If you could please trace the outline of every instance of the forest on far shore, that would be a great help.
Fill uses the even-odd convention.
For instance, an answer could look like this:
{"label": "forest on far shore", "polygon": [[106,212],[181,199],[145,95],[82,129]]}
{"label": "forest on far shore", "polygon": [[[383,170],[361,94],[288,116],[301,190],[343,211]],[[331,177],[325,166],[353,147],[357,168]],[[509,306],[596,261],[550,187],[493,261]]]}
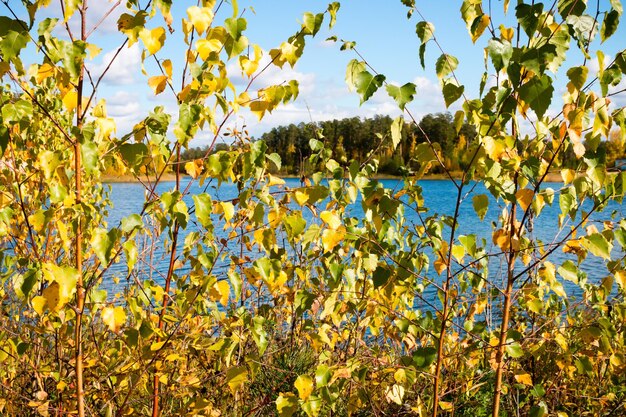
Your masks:
{"label": "forest on far shore", "polygon": [[[321,135],[326,147],[332,150],[334,159],[347,166],[353,159],[361,163],[373,159],[379,160],[379,174],[400,175],[420,168],[416,158],[421,144],[426,144],[429,138],[440,149],[442,160],[449,171],[465,170],[476,136],[476,129],[465,123],[455,123],[453,115],[447,112],[425,115],[417,125],[408,123],[403,126],[401,140],[395,151],[389,138],[393,118],[389,116],[378,115],[371,118],[363,118],[355,117],[318,122],[293,124],[274,128],[260,137],[268,146],[267,153],[277,153],[281,158],[282,165],[279,173],[286,175],[298,175],[309,171],[308,159],[311,154],[308,140]],[[613,167],[616,159],[623,158],[625,154],[624,146],[616,135],[611,135],[610,140],[597,143],[584,142],[586,147],[601,150],[597,154],[602,155],[607,166]],[[187,149],[181,154],[182,160],[193,160],[203,158],[209,150],[208,146]],[[575,169],[578,162],[572,149],[566,149],[563,154],[564,164]],[[209,153],[229,149],[232,145],[218,143]],[[435,165],[428,172],[436,174],[445,172],[442,166]]]}

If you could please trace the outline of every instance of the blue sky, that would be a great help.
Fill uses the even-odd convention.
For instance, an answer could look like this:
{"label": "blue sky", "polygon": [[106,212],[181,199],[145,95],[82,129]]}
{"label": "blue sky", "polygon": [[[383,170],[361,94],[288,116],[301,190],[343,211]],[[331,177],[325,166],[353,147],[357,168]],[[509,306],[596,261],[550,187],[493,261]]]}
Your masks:
{"label": "blue sky", "polygon": [[[344,78],[347,61],[357,57],[353,51],[339,51],[339,43],[325,42],[326,37],[334,35],[341,39],[356,41],[358,50],[376,70],[386,75],[389,82],[400,84],[413,81],[417,86],[416,100],[408,107],[418,119],[428,113],[445,111],[433,63],[441,53],[433,42],[429,43],[426,52],[426,70],[421,69],[418,57],[419,42],[415,33],[415,24],[422,19],[416,14],[407,21],[407,8],[398,0],[343,0],[336,25],[330,32],[326,22],[315,39],[308,38],[304,55],[292,70],[287,64],[282,71],[274,67],[255,84],[255,88],[295,78],[300,82],[300,95],[297,101],[275,111],[259,123],[252,114],[243,111],[234,122],[239,126],[245,123],[252,135],[257,136],[277,125],[355,116],[372,116],[376,114],[399,115],[398,109],[382,88],[368,103],[360,107],[358,95],[348,91]],[[155,98],[146,84],[148,77],[141,73],[141,42],[130,48],[125,48],[105,79],[99,97],[107,100],[109,115],[117,119],[119,136],[125,134],[157,104],[176,114],[176,107],[172,92],[166,91]],[[417,1],[419,13],[435,25],[435,35],[446,53],[456,56],[460,62],[457,75],[470,97],[476,97],[480,78],[484,70],[483,49],[488,39],[486,34],[473,46],[460,15],[460,1]],[[277,0],[239,0],[239,7],[248,21],[248,29],[245,33],[252,43],[257,43],[266,51],[277,46],[298,30],[304,11],[319,12],[325,10],[327,3],[319,1]],[[117,17],[125,11],[123,2],[102,24],[90,41],[102,47],[102,53],[88,64],[94,76],[100,73],[124,38],[116,29]],[[176,1],[173,12],[175,33],[168,36],[168,46],[158,54],[159,59],[172,58],[175,73],[181,71],[184,49],[180,22],[189,6],[195,5],[196,1]],[[92,25],[116,3],[105,0],[90,0],[88,14]],[[601,47],[612,55],[625,46],[626,30],[622,27],[612,40]],[[502,2],[494,0],[492,14],[497,24],[511,20],[516,2],[512,1],[508,16],[502,16]],[[555,89],[558,96],[564,91],[565,75],[563,71],[556,76]],[[210,135],[204,131],[191,146],[205,145]],[[573,54],[565,65],[582,65],[581,54]],[[54,0],[45,15],[59,15],[58,2]],[[156,75],[151,58],[146,65],[149,75]],[[601,9],[608,10],[610,0],[600,0]],[[593,73],[598,69],[594,59],[588,63]],[[626,105],[624,96],[615,98],[619,105]],[[596,40],[592,49],[593,57],[600,44]],[[162,20],[157,17],[151,25],[162,25]],[[219,20],[230,16],[225,15],[215,17]],[[591,8],[595,13],[595,1]],[[453,105],[452,112],[459,107]],[[235,65],[230,68],[237,72]]]}

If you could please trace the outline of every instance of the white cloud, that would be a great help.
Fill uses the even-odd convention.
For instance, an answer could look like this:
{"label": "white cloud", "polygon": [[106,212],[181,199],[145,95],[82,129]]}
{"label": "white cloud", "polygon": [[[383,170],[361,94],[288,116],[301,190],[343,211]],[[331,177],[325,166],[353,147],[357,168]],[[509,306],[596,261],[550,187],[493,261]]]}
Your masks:
{"label": "white cloud", "polygon": [[103,83],[111,85],[127,85],[135,83],[137,74],[141,74],[141,52],[137,43],[130,47],[123,47],[116,58],[117,48],[105,53],[99,64],[89,63],[87,65],[94,80],[97,80],[113,59],[113,62],[103,78]]}
{"label": "white cloud", "polygon": [[[97,30],[93,33],[106,34],[117,33],[117,20],[122,13],[126,12],[125,1],[118,2],[117,0],[93,0],[88,2],[86,17],[86,29],[89,34],[93,29]],[[77,9],[68,22],[71,31],[76,37],[80,32],[80,14]],[[56,17],[63,15],[59,1],[53,1],[45,16],[52,15]],[[58,36],[64,36],[67,32],[61,21],[55,29]]]}
{"label": "white cloud", "polygon": [[132,131],[134,125],[144,118],[146,113],[142,108],[139,98],[136,94],[124,91],[116,91],[113,95],[106,98],[108,116],[114,118],[116,122],[118,136],[121,136]]}

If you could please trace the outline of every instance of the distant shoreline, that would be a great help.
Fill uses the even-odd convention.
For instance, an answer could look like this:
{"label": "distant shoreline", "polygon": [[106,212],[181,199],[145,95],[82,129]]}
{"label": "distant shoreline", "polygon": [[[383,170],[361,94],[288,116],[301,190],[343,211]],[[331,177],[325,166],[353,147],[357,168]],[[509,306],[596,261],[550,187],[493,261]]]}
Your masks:
{"label": "distant shoreline", "polygon": [[[143,182],[154,182],[155,178],[156,177],[141,175],[138,180],[135,176],[129,175],[118,175],[104,174],[102,177],[102,183],[136,183],[140,182],[139,179]],[[559,172],[550,172],[546,177],[545,182],[564,182]],[[446,175],[442,174],[430,174],[423,177],[421,180],[445,180],[450,178]],[[174,173],[166,173],[161,176],[160,181],[170,182],[171,181],[175,181],[176,177]],[[373,177],[376,179],[400,179],[403,177],[384,174],[378,174]],[[461,179],[461,172],[453,172],[452,175],[454,179]],[[296,175],[278,175],[282,178],[300,178]],[[187,177],[187,175],[182,175],[182,177]]]}

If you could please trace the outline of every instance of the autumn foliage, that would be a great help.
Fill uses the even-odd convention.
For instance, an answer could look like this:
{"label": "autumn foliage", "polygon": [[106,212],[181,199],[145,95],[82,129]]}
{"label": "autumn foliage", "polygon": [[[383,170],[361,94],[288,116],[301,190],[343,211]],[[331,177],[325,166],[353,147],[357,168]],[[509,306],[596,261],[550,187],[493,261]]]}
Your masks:
{"label": "autumn foliage", "polygon": [[[235,2],[205,0],[188,8],[182,22],[174,22],[172,0],[130,1],[116,24],[124,39],[118,50],[137,44],[141,48],[146,82],[156,97],[173,96],[177,104],[175,113],[157,105],[129,132],[120,132],[99,95],[101,79],[85,65],[100,50],[90,39],[105,15],[88,21],[88,0],[62,0],[61,16],[44,19],[47,1],[2,2],[0,21],[0,155],[0,415],[103,415],[310,416],[374,415],[537,416],[621,415],[626,412],[626,302],[626,221],[618,214],[626,188],[626,173],[608,171],[602,144],[609,138],[623,143],[626,133],[626,110],[611,103],[626,69],[624,51],[610,57],[598,52],[600,70],[596,78],[587,67],[591,49],[617,32],[622,3],[560,0],[551,4],[462,1],[460,22],[487,61],[477,97],[471,97],[454,73],[463,62],[445,52],[446,40],[410,0],[403,0],[409,17],[398,16],[398,23],[415,25],[421,65],[436,71],[446,106],[453,106],[456,134],[466,123],[477,136],[466,147],[461,178],[451,175],[439,144],[425,133],[398,188],[391,190],[375,179],[380,163],[374,156],[356,162],[334,155],[321,130],[314,131],[305,144],[308,161],[299,187],[269,173],[281,169],[281,157],[228,123],[239,113],[260,118],[298,97],[297,81],[259,87],[268,68],[294,66],[313,37],[341,17],[337,1],[319,13],[306,13],[292,36],[267,52],[245,36],[248,22]],[[403,112],[382,136],[390,153],[396,151],[408,124],[420,129],[410,110],[418,90],[414,84],[393,85],[347,41],[338,41],[338,53],[351,54],[346,83],[364,103],[379,89],[389,95]],[[114,224],[109,222],[110,198],[101,175],[113,168],[138,177],[146,191],[143,208]],[[451,215],[425,207],[419,179],[436,169],[446,174],[455,192]],[[180,155],[202,133],[211,135],[211,148],[227,134],[234,146],[184,162]],[[558,207],[553,240],[541,241],[532,227],[550,206]],[[552,86],[556,75],[567,78],[567,90],[561,98]],[[238,195],[225,199],[207,189],[234,186]],[[503,8],[508,20],[501,25],[490,18],[490,7]],[[489,239],[467,231],[481,221],[490,229]],[[559,172],[564,181],[556,187],[545,182],[548,172]],[[471,223],[460,216],[465,208],[476,214]],[[249,82],[241,88],[231,81],[235,74]],[[575,64],[568,54],[574,50],[584,58]],[[175,181],[162,183],[165,172],[174,172]],[[590,258],[602,267],[583,268]],[[156,253],[163,254],[164,262],[151,262]],[[170,42],[185,48],[166,49]]]}

